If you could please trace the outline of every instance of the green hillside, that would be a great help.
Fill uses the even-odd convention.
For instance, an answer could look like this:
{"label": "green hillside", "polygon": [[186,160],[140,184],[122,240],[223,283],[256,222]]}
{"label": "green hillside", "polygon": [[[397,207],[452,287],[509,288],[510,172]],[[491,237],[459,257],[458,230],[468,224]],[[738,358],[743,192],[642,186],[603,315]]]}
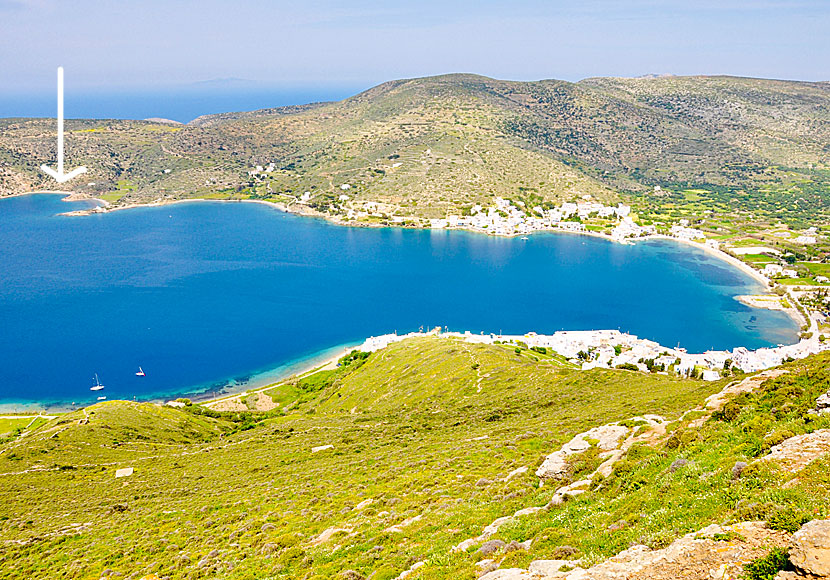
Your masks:
{"label": "green hillside", "polygon": [[[351,578],[393,579],[417,562],[426,562],[410,578],[475,578],[476,554],[450,551],[497,518],[550,502],[555,485],[540,486],[534,473],[544,458],[580,431],[620,420],[635,434],[651,437],[645,423],[630,418],[652,412],[673,420],[725,385],[621,370],[578,371],[549,355],[500,345],[472,345],[454,339],[409,339],[332,371],[290,381],[267,392],[280,407],[269,412],[217,412],[194,404],[178,410],[145,403],[107,402],[59,418],[0,444],[0,578],[98,578],[107,570],[135,579],[151,574],[173,578]],[[702,424],[690,427],[701,411],[667,425],[667,434],[633,445],[608,478],[594,478],[590,492],[504,525],[493,538],[531,543],[529,548],[495,555],[503,567],[524,566],[533,559],[549,558],[566,544],[588,562],[597,562],[636,541],[656,547],[710,522],[773,516],[793,520],[828,513],[830,464],[825,460],[792,477],[771,465],[733,481],[732,465],[764,454],[776,438],[829,426],[827,418],[811,418],[805,411],[828,386],[827,355],[789,365],[789,374],[767,382],[757,394],[744,395]],[[574,459],[567,478],[580,480],[600,463],[596,448]],[[676,472],[668,468],[680,456],[693,463]],[[134,467],[132,476],[115,478],[116,468]],[[621,531],[607,528],[622,519],[627,522]]]}
{"label": "green hillside", "polygon": [[[447,75],[389,82],[341,102],[202,117],[185,126],[141,121],[67,121],[68,165],[86,165],[91,173],[69,185],[76,191],[102,197],[117,205],[194,197],[265,199],[291,205],[293,210],[341,218],[367,201],[377,203],[366,222],[386,223],[393,215],[405,219],[462,215],[475,203],[490,205],[496,195],[533,204],[571,200],[585,195],[611,202],[622,199],[634,204],[645,219],[665,220],[684,216],[749,220],[781,219],[797,225],[825,223],[830,195],[830,84],[726,77],[671,77],[640,79],[588,79],[574,84],[562,81],[512,82],[471,75]],[[37,168],[54,156],[53,120],[0,119],[0,194],[53,187]],[[296,203],[308,191],[308,205]],[[259,165],[264,171],[249,175]]]}

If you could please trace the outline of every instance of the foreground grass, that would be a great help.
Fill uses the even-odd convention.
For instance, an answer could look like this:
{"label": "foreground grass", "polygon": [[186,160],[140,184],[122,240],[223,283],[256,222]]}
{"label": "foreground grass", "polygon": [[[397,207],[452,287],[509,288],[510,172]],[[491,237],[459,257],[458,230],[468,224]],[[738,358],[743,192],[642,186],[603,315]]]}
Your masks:
{"label": "foreground grass", "polygon": [[[449,340],[418,339],[401,343],[337,370],[290,383],[271,392],[281,408],[266,414],[210,412],[195,405],[184,410],[123,402],[103,403],[50,422],[27,437],[0,446],[0,578],[98,578],[107,568],[135,578],[151,573],[172,578],[329,578],[349,568],[377,579],[393,578],[419,560],[428,562],[414,578],[473,578],[475,560],[464,554],[449,554],[452,546],[479,533],[491,520],[522,508],[547,503],[553,489],[539,486],[532,474],[544,456],[584,429],[648,412],[675,418],[723,385],[617,370],[583,372],[563,367],[562,362],[537,353]],[[817,466],[801,477],[811,484],[780,490],[781,476],[765,470],[733,483],[730,470],[736,459],[763,453],[763,430],[785,425],[793,431],[815,428],[800,415],[814,388],[799,384],[803,394],[793,409],[754,432],[743,427],[769,403],[746,401],[732,421],[709,421],[696,431],[676,422],[677,447],[633,449],[608,481],[596,481],[594,491],[557,509],[520,519],[500,531],[500,539],[534,540],[529,550],[510,553],[505,564],[524,565],[532,559],[549,557],[557,547],[568,543],[590,560],[601,559],[638,540],[657,547],[705,522],[739,517],[749,501],[767,506],[758,510],[826,509],[816,494],[828,495],[827,467]],[[667,467],[681,454],[695,463],[670,474]],[[826,381],[821,359],[804,370]],[[316,544],[313,538],[330,527],[338,529],[327,542]],[[521,465],[530,470],[506,483],[501,479]],[[134,466],[133,476],[115,479],[115,468]],[[627,523],[615,533],[606,528],[621,519]],[[310,449],[325,445],[334,447],[314,453]]]}

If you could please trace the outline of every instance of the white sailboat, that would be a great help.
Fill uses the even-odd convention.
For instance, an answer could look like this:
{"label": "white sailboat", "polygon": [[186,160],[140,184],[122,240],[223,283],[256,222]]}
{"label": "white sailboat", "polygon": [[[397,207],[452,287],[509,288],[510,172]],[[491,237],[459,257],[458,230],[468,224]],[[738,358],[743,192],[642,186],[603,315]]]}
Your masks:
{"label": "white sailboat", "polygon": [[92,391],[97,391],[101,390],[105,388],[100,382],[97,373],[94,376],[94,383],[92,387],[90,387],[91,392]]}
{"label": "white sailboat", "polygon": [[146,375],[142,368],[139,365],[139,369],[138,372],[134,373],[139,377],[145,377]]}

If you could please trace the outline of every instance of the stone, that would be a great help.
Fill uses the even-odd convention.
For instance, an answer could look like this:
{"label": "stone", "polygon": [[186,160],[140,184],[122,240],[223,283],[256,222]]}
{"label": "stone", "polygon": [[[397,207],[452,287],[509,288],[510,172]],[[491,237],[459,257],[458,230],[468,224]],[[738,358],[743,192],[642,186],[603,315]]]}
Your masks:
{"label": "stone", "polygon": [[482,576],[480,580],[531,580],[532,576],[525,570],[517,568],[513,568],[509,569],[499,569]]}
{"label": "stone", "polygon": [[566,559],[576,555],[580,552],[577,548],[569,545],[561,545],[553,550],[552,554],[555,558],[562,559]]}
{"label": "stone", "polygon": [[474,484],[478,487],[484,487],[488,486],[493,482],[490,480],[485,478],[481,478]]}
{"label": "stone", "polygon": [[329,449],[331,449],[334,447],[331,443],[327,445],[323,445],[314,447],[311,448],[311,453],[315,453]]}
{"label": "stone", "polygon": [[365,576],[356,571],[350,569],[342,571],[338,575],[338,580],[365,580]]}
{"label": "stone", "polygon": [[758,461],[773,461],[789,472],[794,473],[798,471],[814,460],[830,453],[830,429],[820,429],[810,433],[791,437],[772,447],[769,454]]}
{"label": "stone", "polygon": [[477,543],[477,539],[473,538],[468,539],[464,540],[457,545],[452,549],[452,552],[465,552],[471,547]]}
{"label": "stone", "polygon": [[134,471],[134,467],[128,467],[126,468],[116,469],[115,476],[116,478],[127,477],[133,475]]}
{"label": "stone", "polygon": [[261,532],[265,532],[276,529],[275,525],[271,523],[266,523],[261,526],[260,530]]}
{"label": "stone", "polygon": [[520,517],[528,515],[531,515],[543,510],[543,508],[539,507],[529,507],[521,509],[514,513],[513,517]]}
{"label": "stone", "polygon": [[495,560],[491,559],[486,559],[480,561],[476,563],[476,575],[480,577],[498,569],[499,565]]}
{"label": "stone", "polygon": [[577,435],[559,450],[547,456],[543,463],[536,471],[536,475],[542,479],[562,479],[567,476],[569,468],[567,458],[571,455],[584,452],[591,447],[591,442],[596,442],[596,446],[603,451],[613,451],[619,446],[620,440],[628,434],[629,429],[621,425],[610,424],[594,428]]}
{"label": "stone", "polygon": [[490,524],[484,528],[482,536],[485,538],[489,537],[497,533],[499,528],[506,523],[511,522],[514,518],[511,516],[505,516],[496,519]]}
{"label": "stone", "polygon": [[830,520],[813,520],[803,525],[792,537],[793,546],[790,551],[790,560],[795,567],[802,571],[819,577],[830,576]]}
{"label": "stone", "polygon": [[538,560],[531,562],[528,569],[531,574],[546,576],[551,576],[560,571],[561,568],[565,566],[573,567],[579,562],[560,559],[555,559],[553,560]]}
{"label": "stone", "polygon": [[504,548],[506,544],[501,540],[489,540],[482,545],[478,550],[478,554],[482,556],[489,556],[499,551]]}
{"label": "stone", "polygon": [[354,508],[356,510],[360,510],[368,506],[373,503],[373,499],[369,498],[369,499],[364,500],[357,504]]}
{"label": "stone", "polygon": [[683,458],[679,458],[672,462],[669,468],[670,472],[674,473],[681,468],[687,465],[688,461]]}
{"label": "stone", "polygon": [[278,552],[280,549],[280,545],[273,543],[266,543],[261,547],[261,552],[263,555],[268,554],[272,554]]}
{"label": "stone", "polygon": [[529,467],[523,466],[510,472],[502,481],[509,481],[514,478],[527,472]]}
{"label": "stone", "polygon": [[748,463],[741,461],[737,461],[734,465],[732,469],[732,479],[738,479],[746,468]]}
{"label": "stone", "polygon": [[821,414],[825,414],[830,413],[830,391],[817,398],[815,410]]}

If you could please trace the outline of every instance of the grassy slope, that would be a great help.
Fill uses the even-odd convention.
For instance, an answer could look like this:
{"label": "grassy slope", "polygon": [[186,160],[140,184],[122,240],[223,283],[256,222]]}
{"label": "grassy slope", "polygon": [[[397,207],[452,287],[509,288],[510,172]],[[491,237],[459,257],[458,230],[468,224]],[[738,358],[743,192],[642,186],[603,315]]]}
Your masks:
{"label": "grassy slope", "polygon": [[[173,578],[327,578],[349,568],[379,579],[393,578],[416,561],[427,560],[414,578],[474,578],[474,557],[449,552],[457,542],[476,535],[495,518],[549,501],[552,487],[539,488],[532,473],[545,455],[578,432],[595,425],[653,411],[674,417],[723,385],[624,371],[575,371],[548,357],[501,347],[421,339],[403,343],[333,373],[276,389],[273,395],[292,404],[292,410],[253,424],[232,414],[216,419],[145,404],[110,402],[89,408],[90,423],[76,424],[83,414],[68,415],[0,448],[1,577],[97,578],[105,568],[136,576],[152,572]],[[789,365],[791,374],[767,382],[760,393],[735,400],[724,417],[691,429],[692,415],[670,424],[671,439],[654,448],[635,445],[607,480],[594,480],[593,491],[553,509],[505,525],[496,537],[506,541],[534,539],[530,550],[507,553],[501,567],[524,566],[533,559],[550,558],[561,545],[572,546],[591,563],[638,542],[661,547],[677,536],[717,520],[768,518],[785,526],[830,513],[830,461],[818,462],[793,478],[775,468],[751,469],[734,481],[730,471],[736,460],[752,460],[784,436],[830,426],[828,418],[817,420],[804,413],[830,384],[829,357],[825,355]],[[573,466],[572,478],[581,478],[596,465],[589,457]],[[343,529],[318,547],[309,541],[327,528]],[[505,483],[498,480],[521,465],[531,472]],[[134,476],[115,480],[114,468],[134,465]],[[395,532],[385,529],[417,515],[423,518]],[[673,472],[668,468],[679,456],[693,462]],[[315,453],[310,448],[328,443],[335,448]],[[614,531],[607,526],[622,521],[621,529]]]}
{"label": "grassy slope", "polygon": [[[535,470],[544,455],[581,430],[642,411],[676,413],[714,389],[713,385],[620,371],[576,372],[547,357],[517,356],[512,349],[423,340],[397,345],[359,367],[343,368],[323,390],[299,391],[307,399],[284,416],[275,416],[252,428],[238,431],[239,423],[196,417],[183,411],[138,404],[112,402],[92,407],[90,424],[77,425],[82,413],[64,416],[23,439],[5,445],[0,457],[2,540],[23,540],[26,544],[2,543],[0,575],[92,578],[108,567],[125,573],[153,571],[176,578],[210,576],[195,564],[214,548],[223,552],[215,560],[229,577],[246,578],[268,572],[296,578],[310,569],[326,578],[345,568],[386,570],[380,577],[395,575],[419,558],[436,558],[438,574],[470,573],[472,563],[465,558],[448,559],[448,549],[461,539],[475,535],[494,518],[528,505],[545,504],[549,490],[539,490],[532,475],[480,488],[474,485],[481,477],[494,482],[522,464]],[[309,547],[305,540],[327,528],[353,526],[354,536],[341,535],[322,547]],[[416,514],[424,518],[396,533],[382,530]],[[136,473],[128,479],[114,479],[114,468],[133,464]],[[297,544],[294,549],[264,555],[274,543]],[[66,534],[69,524],[89,524],[80,535]],[[475,360],[486,379],[477,393]],[[335,449],[311,454],[310,447],[332,443]],[[360,511],[348,510],[369,497],[375,502]],[[393,380],[407,364],[411,369],[400,382]],[[183,552],[189,555],[189,563],[178,559]]]}

